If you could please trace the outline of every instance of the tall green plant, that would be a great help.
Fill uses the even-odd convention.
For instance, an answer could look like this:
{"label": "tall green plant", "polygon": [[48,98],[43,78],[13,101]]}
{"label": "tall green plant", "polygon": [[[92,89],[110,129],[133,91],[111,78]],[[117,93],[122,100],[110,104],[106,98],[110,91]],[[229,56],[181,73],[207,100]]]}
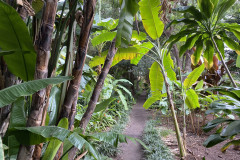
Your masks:
{"label": "tall green plant", "polygon": [[[156,40],[157,44],[156,46],[154,43],[155,49],[157,51],[150,50],[156,55],[157,59],[153,58],[155,61],[152,66],[151,68],[150,77],[151,82],[152,80],[151,87],[152,91],[153,89],[153,95],[161,96],[161,93],[163,82],[164,81],[166,89],[167,99],[168,97],[169,106],[171,110],[174,121],[174,123],[177,139],[180,153],[181,157],[184,157],[186,153],[185,154],[185,149],[183,145],[182,138],[180,134],[179,126],[177,120],[175,113],[174,105],[171,93],[170,94],[169,84],[167,76],[174,78],[174,76],[172,76],[171,67],[171,63],[165,63],[165,67],[163,61],[167,55],[165,51],[166,50],[161,50],[159,39],[162,33],[164,28],[164,24],[163,23],[158,16],[160,11],[161,6],[160,5],[160,1],[156,0],[142,0],[139,2],[140,8],[140,13],[142,17],[144,27],[149,36],[154,40]],[[157,77],[154,77],[153,74],[158,75]],[[156,97],[154,100],[157,99]],[[167,70],[167,75],[166,73]]]}
{"label": "tall green plant", "polygon": [[185,24],[177,34],[171,36],[166,42],[169,49],[177,42],[183,37],[187,37],[185,44],[181,46],[179,53],[181,57],[188,49],[192,49],[195,45],[196,50],[192,56],[192,62],[195,66],[199,61],[202,54],[206,65],[207,70],[213,66],[213,57],[215,52],[219,60],[221,60],[226,71],[234,87],[237,87],[225,62],[224,61],[224,43],[230,48],[240,54],[240,48],[238,44],[233,40],[227,37],[227,32],[232,32],[239,40],[240,29],[239,31],[240,25],[235,23],[231,24],[226,23],[222,23],[222,19],[229,8],[234,4],[236,0],[198,0],[198,10],[196,7],[192,6],[181,7],[174,10],[184,14],[184,19],[174,20],[169,25],[184,23]]}

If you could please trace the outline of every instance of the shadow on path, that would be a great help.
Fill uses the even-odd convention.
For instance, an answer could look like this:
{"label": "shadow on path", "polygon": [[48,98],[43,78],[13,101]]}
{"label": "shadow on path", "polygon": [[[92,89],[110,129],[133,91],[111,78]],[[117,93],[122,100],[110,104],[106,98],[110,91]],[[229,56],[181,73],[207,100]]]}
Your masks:
{"label": "shadow on path", "polygon": [[[143,105],[146,99],[146,96],[142,96],[142,95],[138,97],[137,102],[133,107],[133,108],[130,114],[130,119],[128,124],[126,128],[125,129],[124,134],[136,138],[141,138],[144,128],[146,122],[150,114],[150,113],[143,108]],[[128,141],[127,145],[126,143],[120,145],[121,153],[114,159],[117,160],[141,160],[143,157],[143,153],[141,145],[138,143],[136,143],[136,144],[129,140]]]}

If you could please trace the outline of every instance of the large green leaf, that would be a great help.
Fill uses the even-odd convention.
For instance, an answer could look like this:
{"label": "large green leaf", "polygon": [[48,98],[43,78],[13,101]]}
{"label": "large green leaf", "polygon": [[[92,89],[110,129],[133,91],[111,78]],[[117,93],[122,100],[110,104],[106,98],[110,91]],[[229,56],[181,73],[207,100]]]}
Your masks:
{"label": "large green leaf", "polygon": [[196,43],[196,50],[192,56],[191,57],[191,58],[193,65],[197,65],[198,64],[201,57],[201,55],[203,51],[203,42],[201,36]]}
{"label": "large green leaf", "polygon": [[[63,142],[57,139],[54,139],[50,141],[48,145],[46,150],[42,159],[45,160],[53,160],[58,150],[62,143]],[[58,127],[59,127],[63,128],[68,129],[68,119],[66,118],[62,118],[64,119],[61,119],[58,125]]]}
{"label": "large green leaf", "polygon": [[219,143],[220,143],[228,138],[229,137],[222,137],[218,134],[212,134],[214,135],[210,135],[207,140],[203,143],[204,146],[208,148],[213,146]]}
{"label": "large green leaf", "polygon": [[48,113],[49,115],[49,124],[47,125],[55,125],[57,122],[58,114],[58,110],[60,102],[61,93],[61,89],[56,85],[57,86],[54,86],[51,90],[49,101]]}
{"label": "large green leaf", "polygon": [[167,73],[167,76],[170,80],[175,81],[177,80],[176,75],[177,74],[173,71],[174,67],[174,64],[170,54],[167,54],[167,50],[165,51],[163,51],[165,55],[164,54],[163,62],[164,68]]}
{"label": "large green leaf", "polygon": [[3,160],[4,160],[4,150],[2,142],[2,138],[0,136],[0,159]]}
{"label": "large green leaf", "polygon": [[235,0],[222,0],[218,6],[217,5],[217,9],[218,17],[217,17],[219,20],[223,18],[228,9],[237,1]]}
{"label": "large green leaf", "polygon": [[235,50],[238,55],[240,55],[240,48],[239,44],[232,39],[228,37],[224,36],[222,37],[224,42],[230,49]]}
{"label": "large green leaf", "polygon": [[40,126],[36,127],[15,127],[16,130],[12,132],[20,143],[26,145],[33,145],[45,142],[47,142],[53,139],[57,139],[61,141],[64,141],[67,136],[69,135],[70,131],[66,129],[55,126]]}
{"label": "large green leaf", "polygon": [[240,144],[240,140],[233,140],[229,142],[224,145],[221,149],[222,152],[224,152],[232,145],[239,146]]}
{"label": "large green leaf", "polygon": [[210,131],[219,125],[225,122],[229,122],[234,121],[232,119],[220,118],[222,117],[218,118],[217,118],[209,122],[203,127],[203,131],[205,132],[209,132]]}
{"label": "large green leaf", "polygon": [[160,19],[159,15],[161,6],[160,5],[161,2],[158,0],[142,0],[139,2],[140,8],[140,9],[142,20],[143,25],[146,31],[151,38],[155,40],[161,36],[164,29],[164,25],[162,21]]}
{"label": "large green leaf", "polygon": [[118,94],[121,101],[124,106],[125,110],[128,110],[128,107],[126,99],[124,95],[123,95],[121,90],[117,89],[114,90],[118,93]]}
{"label": "large green leaf", "polygon": [[184,83],[184,87],[186,88],[190,88],[197,80],[200,76],[204,69],[204,64],[202,64],[202,65],[192,71],[185,80]]}
{"label": "large green leaf", "polygon": [[[143,43],[142,45],[138,46],[134,46],[126,48],[119,48],[115,56],[114,57],[113,61],[112,66],[116,65],[118,63],[123,60],[130,60],[134,59],[133,63],[138,63],[144,54],[145,54],[150,50],[146,49],[149,47],[151,50],[152,45],[149,43]],[[96,56],[89,62],[89,66],[91,67],[94,67],[101,64],[104,64],[107,54],[108,51],[103,51],[100,58],[100,56]],[[146,48],[140,48],[142,47],[148,47]]]}
{"label": "large green leaf", "polygon": [[190,49],[194,46],[196,41],[197,41],[200,36],[200,35],[201,34],[197,33],[193,35],[186,40],[186,43],[182,46],[181,47],[179,53],[180,58],[186,51]]}
{"label": "large green leaf", "polygon": [[133,21],[134,17],[137,12],[139,7],[137,1],[135,0],[123,0],[121,8],[120,16],[118,25],[117,29],[116,42],[116,46],[118,47],[122,46],[123,47],[128,47],[129,44],[131,40],[133,25]]}
{"label": "large green leaf", "polygon": [[108,41],[112,41],[116,35],[116,32],[105,32],[103,33],[102,33],[98,35],[91,40],[93,46],[96,46],[100,44]]}
{"label": "large green leaf", "polygon": [[225,128],[224,128],[221,134],[221,136],[227,137],[225,136],[231,136],[236,135],[240,133],[240,120],[237,120],[232,122]]}
{"label": "large green leaf", "polygon": [[9,129],[13,129],[15,127],[22,127],[26,126],[27,119],[26,115],[25,104],[24,97],[21,97],[17,99],[13,104],[11,110],[10,121],[9,125]]}
{"label": "large green leaf", "polygon": [[206,48],[204,52],[204,60],[205,66],[208,70],[209,69],[213,66],[213,60],[214,50],[212,42],[209,40],[207,41],[206,42]]}
{"label": "large green leaf", "polygon": [[1,1],[0,2],[0,48],[4,51],[11,51],[12,54],[6,55],[5,54],[4,59],[7,65],[9,70],[15,75],[19,77],[25,81],[30,80],[32,80],[34,77],[36,58],[36,54],[34,49],[33,44],[31,39],[27,28],[25,24],[22,20],[19,15],[14,8]]}
{"label": "large green leaf", "polygon": [[187,104],[188,108],[193,109],[199,108],[200,106],[198,98],[198,96],[194,90],[192,89],[188,89],[190,90],[187,90],[186,94],[186,98],[185,103]]}
{"label": "large green leaf", "polygon": [[143,42],[145,43],[140,44],[142,45],[136,46],[139,50],[138,50],[140,54],[136,54],[138,55],[132,59],[131,60],[131,64],[137,65],[142,58],[146,53],[148,53],[149,50],[152,49],[153,45],[151,42]]}
{"label": "large green leaf", "polygon": [[97,104],[95,109],[94,112],[98,112],[102,110],[103,110],[108,107],[109,104],[114,100],[116,99],[112,97],[110,98],[105,100],[99,104]]}
{"label": "large green leaf", "polygon": [[20,97],[24,96],[28,96],[52,84],[58,84],[71,79],[70,77],[65,77],[61,76],[59,77],[51,78],[35,80],[23,83],[6,88],[2,90],[0,90],[0,108],[6,105],[10,104],[16,100]]}
{"label": "large green leaf", "polygon": [[75,132],[71,134],[68,139],[69,141],[70,142],[76,147],[80,150],[81,150],[83,146],[90,152],[95,159],[99,159],[99,157],[98,153],[92,145],[85,139],[84,138],[84,137],[80,135]]}
{"label": "large green leaf", "polygon": [[155,103],[156,101],[161,100],[164,95],[159,93],[159,95],[156,95],[156,94],[153,96],[147,99],[143,105],[143,108],[148,109],[151,105]]}
{"label": "large green leaf", "polygon": [[210,18],[212,15],[214,8],[214,3],[212,3],[218,1],[216,0],[198,0],[198,5],[200,9],[201,12],[208,18]]}
{"label": "large green leaf", "polygon": [[149,76],[150,82],[151,87],[152,95],[156,95],[154,94],[158,95],[160,92],[161,94],[161,92],[163,88],[164,79],[159,65],[157,62],[154,62],[151,67],[150,70]]}
{"label": "large green leaf", "polygon": [[[216,36],[215,38],[214,36],[214,39],[220,52],[222,53],[220,54],[224,57],[222,58],[225,58],[225,56],[224,52],[225,54],[224,49],[224,43],[222,39],[220,39]],[[216,55],[219,60],[221,60],[219,53],[216,54]]]}

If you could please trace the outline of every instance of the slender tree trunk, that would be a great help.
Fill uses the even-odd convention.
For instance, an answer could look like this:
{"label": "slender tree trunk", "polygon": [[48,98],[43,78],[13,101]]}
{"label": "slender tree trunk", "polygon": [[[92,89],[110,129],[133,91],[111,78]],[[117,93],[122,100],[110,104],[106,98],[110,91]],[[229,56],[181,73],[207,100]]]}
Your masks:
{"label": "slender tree trunk", "polygon": [[96,4],[96,0],[85,0],[84,3],[83,16],[84,18],[82,26],[80,35],[78,48],[75,63],[73,70],[73,75],[74,79],[70,81],[70,84],[62,107],[60,116],[59,120],[65,117],[69,119],[69,124],[72,124],[71,120],[70,115],[72,111],[70,111],[76,107],[75,104],[73,107],[73,105],[75,101],[78,96],[78,93],[81,79],[83,70],[83,65],[84,67],[87,52],[89,37],[94,18],[94,12]]}
{"label": "slender tree trunk", "polygon": [[[186,153],[183,143],[180,130],[179,127],[177,119],[175,112],[174,104],[173,100],[172,95],[170,92],[169,85],[168,83],[166,74],[163,66],[161,65],[160,65],[164,79],[166,89],[168,100],[170,107],[170,108],[174,122],[175,129],[177,141],[178,141],[178,145],[180,153],[181,158],[185,157]],[[163,64],[162,61],[161,64]]]}
{"label": "slender tree trunk", "polygon": [[[45,9],[43,15],[40,33],[37,42],[36,46],[37,50],[37,58],[35,75],[35,79],[42,79],[47,78],[48,72],[48,65],[50,54],[52,38],[52,34],[53,32],[57,6],[57,0],[47,0]],[[46,104],[46,89],[42,89],[33,95],[32,103],[30,113],[28,118],[27,125],[28,127],[35,126],[40,126],[42,122],[42,119],[43,109]],[[25,160],[32,159],[32,155],[34,150],[34,146],[25,146],[21,145],[18,155],[17,159],[20,160]]]}
{"label": "slender tree trunk", "polygon": [[82,118],[80,122],[80,128],[83,129],[83,133],[84,132],[88,123],[89,122],[92,115],[95,109],[96,105],[97,102],[103,86],[104,85],[104,81],[107,75],[112,64],[113,59],[117,50],[117,48],[115,46],[115,41],[114,39],[109,49],[108,54],[105,61],[104,66],[100,75],[99,76],[98,80],[95,87],[90,100],[88,104],[88,107]]}

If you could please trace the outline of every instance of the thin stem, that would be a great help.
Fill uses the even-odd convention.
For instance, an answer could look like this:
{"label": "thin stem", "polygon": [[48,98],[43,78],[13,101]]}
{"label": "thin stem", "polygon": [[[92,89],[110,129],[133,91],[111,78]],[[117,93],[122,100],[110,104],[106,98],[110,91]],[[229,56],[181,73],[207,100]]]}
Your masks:
{"label": "thin stem", "polygon": [[215,48],[217,51],[220,57],[224,67],[228,75],[228,76],[230,79],[234,87],[237,88],[237,86],[228,68],[224,61],[223,57],[214,39],[212,35],[211,34],[211,38]]}

